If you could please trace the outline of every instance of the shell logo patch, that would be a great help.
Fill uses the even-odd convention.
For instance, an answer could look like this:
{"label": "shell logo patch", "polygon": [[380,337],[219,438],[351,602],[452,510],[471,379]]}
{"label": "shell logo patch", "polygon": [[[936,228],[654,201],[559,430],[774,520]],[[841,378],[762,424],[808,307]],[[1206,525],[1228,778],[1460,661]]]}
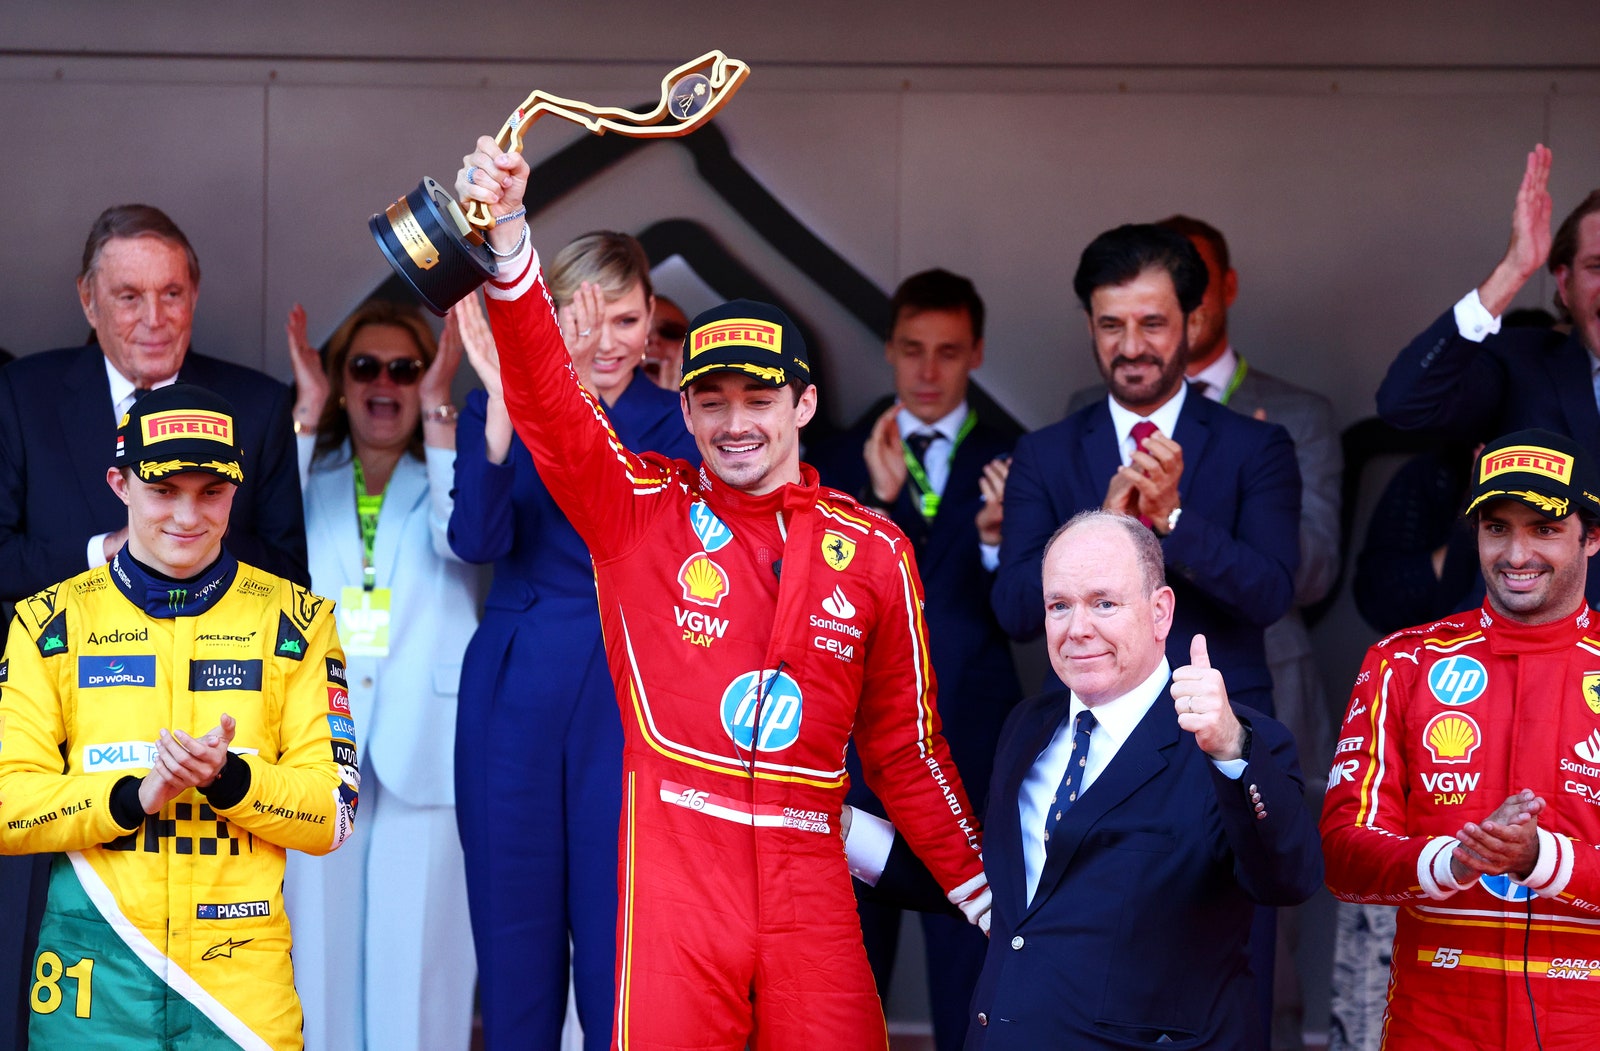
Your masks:
{"label": "shell logo patch", "polygon": [[1429,721],[1424,730],[1424,744],[1436,762],[1448,764],[1463,764],[1469,762],[1481,743],[1481,733],[1477,724],[1470,716],[1455,712],[1445,712],[1437,715]]}
{"label": "shell logo patch", "polygon": [[821,551],[826,562],[832,569],[843,572],[851,563],[857,548],[856,542],[840,533],[830,530],[826,530],[821,542]]}
{"label": "shell logo patch", "polygon": [[683,590],[683,596],[686,601],[715,608],[719,607],[729,590],[729,579],[725,571],[705,553],[697,552],[689,557],[680,568],[678,580]]}

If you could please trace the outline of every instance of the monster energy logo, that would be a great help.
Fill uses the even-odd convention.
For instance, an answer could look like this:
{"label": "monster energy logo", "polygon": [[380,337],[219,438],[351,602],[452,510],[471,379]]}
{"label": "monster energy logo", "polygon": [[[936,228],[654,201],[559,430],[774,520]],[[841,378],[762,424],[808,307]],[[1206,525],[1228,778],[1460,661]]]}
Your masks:
{"label": "monster energy logo", "polygon": [[185,589],[168,590],[167,603],[167,609],[175,611],[181,609],[187,599],[188,593]]}

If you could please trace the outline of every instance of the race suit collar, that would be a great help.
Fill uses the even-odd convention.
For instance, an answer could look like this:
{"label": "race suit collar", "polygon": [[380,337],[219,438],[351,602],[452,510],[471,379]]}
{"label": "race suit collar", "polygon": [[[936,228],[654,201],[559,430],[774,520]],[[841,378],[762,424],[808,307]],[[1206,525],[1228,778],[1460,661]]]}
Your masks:
{"label": "race suit collar", "polygon": [[790,514],[806,511],[815,505],[818,494],[819,480],[817,470],[802,462],[800,467],[801,483],[788,483],[770,492],[757,496],[748,495],[725,484],[702,464],[699,473],[700,491],[719,514],[726,513],[733,516],[762,517],[779,513]]}
{"label": "race suit collar", "polygon": [[1515,622],[1493,610],[1486,599],[1480,610],[1479,625],[1484,631],[1492,653],[1509,654],[1559,650],[1569,647],[1585,636],[1600,636],[1600,618],[1585,602],[1571,615],[1540,625],[1526,625]]}
{"label": "race suit collar", "polygon": [[110,573],[113,582],[124,597],[151,617],[162,619],[199,616],[209,610],[227,593],[238,571],[238,560],[224,549],[212,564],[188,580],[174,580],[134,560],[125,544],[111,560]]}

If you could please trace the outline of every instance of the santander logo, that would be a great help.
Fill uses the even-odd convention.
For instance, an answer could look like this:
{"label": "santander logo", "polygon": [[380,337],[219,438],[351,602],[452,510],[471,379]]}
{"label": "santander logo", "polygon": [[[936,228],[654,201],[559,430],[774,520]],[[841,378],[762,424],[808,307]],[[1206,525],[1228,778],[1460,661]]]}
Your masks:
{"label": "santander logo", "polygon": [[830,616],[848,620],[856,615],[856,609],[848,600],[844,594],[841,587],[836,586],[831,595],[823,599],[821,605]]}

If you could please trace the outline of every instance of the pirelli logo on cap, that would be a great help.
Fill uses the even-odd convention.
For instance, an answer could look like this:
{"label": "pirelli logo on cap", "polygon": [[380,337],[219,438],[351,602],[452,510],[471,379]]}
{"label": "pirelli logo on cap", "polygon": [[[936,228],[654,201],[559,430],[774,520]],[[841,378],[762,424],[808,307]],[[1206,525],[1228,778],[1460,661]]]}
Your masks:
{"label": "pirelli logo on cap", "polygon": [[782,332],[778,325],[760,320],[735,318],[709,324],[694,332],[691,337],[690,357],[691,361],[701,353],[719,345],[733,344],[755,347],[782,355]]}
{"label": "pirelli logo on cap", "polygon": [[1481,461],[1479,483],[1485,482],[1499,475],[1511,472],[1539,474],[1564,484],[1570,483],[1574,460],[1569,456],[1550,449],[1534,446],[1513,446],[1484,456]]}
{"label": "pirelli logo on cap", "polygon": [[194,410],[171,410],[153,413],[141,421],[144,444],[148,446],[170,439],[197,437],[216,441],[232,446],[234,442],[232,417],[225,414]]}

